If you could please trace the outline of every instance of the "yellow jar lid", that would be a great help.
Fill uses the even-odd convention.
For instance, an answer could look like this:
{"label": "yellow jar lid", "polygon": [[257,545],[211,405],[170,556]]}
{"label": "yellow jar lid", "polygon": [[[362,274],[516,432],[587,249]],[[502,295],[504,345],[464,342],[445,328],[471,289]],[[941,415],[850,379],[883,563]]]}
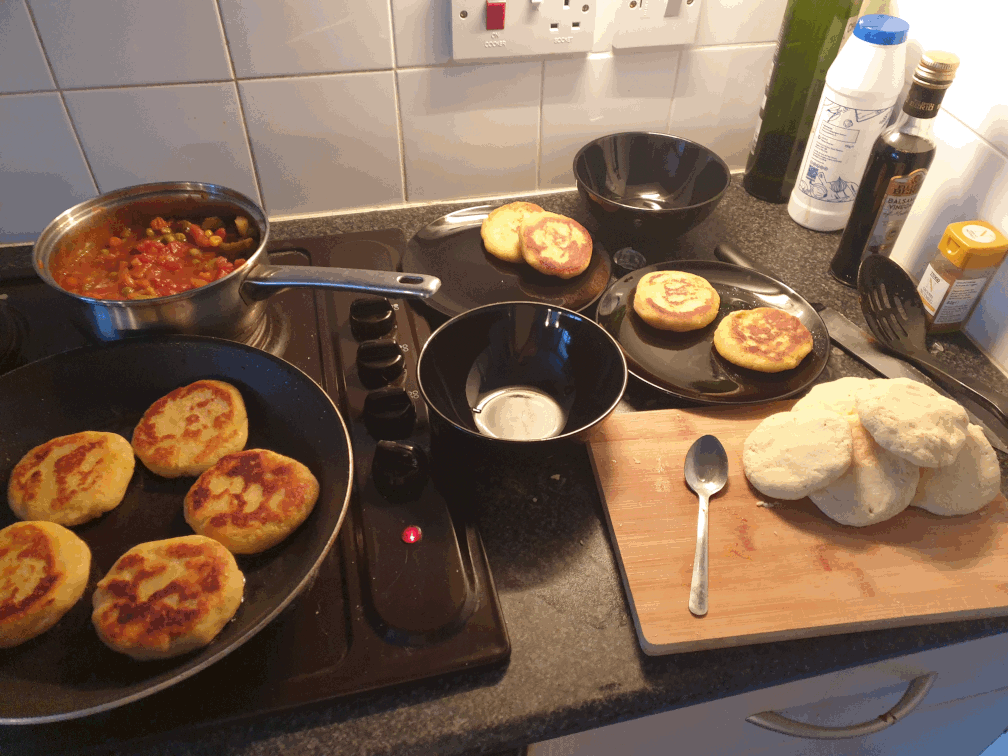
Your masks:
{"label": "yellow jar lid", "polygon": [[973,269],[997,266],[1008,250],[1008,238],[998,229],[990,223],[980,220],[972,220],[953,223],[948,225],[938,245],[938,249],[952,264],[961,269]]}

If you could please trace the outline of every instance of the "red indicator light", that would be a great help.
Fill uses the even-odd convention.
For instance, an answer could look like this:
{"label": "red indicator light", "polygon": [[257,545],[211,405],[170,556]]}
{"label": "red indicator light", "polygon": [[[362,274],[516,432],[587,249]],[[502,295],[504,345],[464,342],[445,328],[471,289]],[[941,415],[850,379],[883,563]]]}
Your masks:
{"label": "red indicator light", "polygon": [[422,532],[420,528],[416,526],[409,526],[402,532],[402,541],[408,544],[418,543],[422,538]]}
{"label": "red indicator light", "polygon": [[497,30],[503,30],[505,27],[505,18],[506,2],[488,2],[486,4],[486,30],[490,31]]}

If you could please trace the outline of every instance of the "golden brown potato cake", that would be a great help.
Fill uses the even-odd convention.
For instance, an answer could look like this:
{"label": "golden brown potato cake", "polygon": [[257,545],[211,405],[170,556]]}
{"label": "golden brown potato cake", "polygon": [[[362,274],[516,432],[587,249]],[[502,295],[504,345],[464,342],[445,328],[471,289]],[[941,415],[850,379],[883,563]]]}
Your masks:
{"label": "golden brown potato cake", "polygon": [[523,259],[536,270],[547,275],[568,279],[578,275],[588,268],[591,260],[593,245],[591,236],[581,224],[565,216],[548,212],[530,214],[524,218],[519,229],[520,245]]}
{"label": "golden brown potato cake", "polygon": [[493,209],[481,225],[481,234],[486,250],[492,255],[507,262],[518,263],[523,261],[519,239],[519,227],[524,218],[533,213],[544,212],[540,206],[527,202],[513,202]]}
{"label": "golden brown potato cake", "polygon": [[53,626],[81,597],[86,587],[90,570],[91,554],[87,544],[75,534],[62,526],[51,522],[19,522],[0,530],[0,647],[12,647],[39,635]]}
{"label": "golden brown potato cake", "polygon": [[138,660],[164,659],[205,647],[223,628],[240,606],[244,587],[244,577],[231,553],[216,541],[199,535],[194,535],[138,544],[122,555],[98,584],[92,599],[92,621],[101,640],[112,649]]}
{"label": "golden brown potato cake", "polygon": [[13,469],[8,486],[8,503],[15,515],[24,520],[44,520],[67,526],[77,525],[95,518],[116,507],[122,500],[134,471],[135,462],[132,448],[126,439],[114,433],[86,431],[55,438],[30,450]]}
{"label": "golden brown potato cake", "polygon": [[132,444],[137,457],[154,473],[168,478],[199,475],[226,454],[241,450],[247,441],[248,423],[245,406],[239,391],[229,384],[214,380],[201,380],[175,390],[158,400],[147,410],[134,430]]}
{"label": "golden brown potato cake", "polygon": [[185,497],[184,512],[186,521],[197,533],[216,539],[235,554],[258,553],[277,544],[293,532],[310,514],[318,498],[320,489],[318,481],[306,466],[295,460],[268,450],[254,449],[227,455],[201,475]]}
{"label": "golden brown potato cake", "polygon": [[798,318],[791,314],[775,308],[762,307],[754,309],[734,312],[722,319],[714,333],[713,344],[718,353],[727,360],[739,366],[763,372],[779,372],[796,367],[812,349],[813,339],[811,334]]}
{"label": "golden brown potato cake", "polygon": [[717,292],[707,280],[699,276],[683,271],[655,271],[642,277],[636,286],[632,308],[645,322],[656,328],[679,332],[695,330],[709,325],[717,316],[720,305],[720,298]]}

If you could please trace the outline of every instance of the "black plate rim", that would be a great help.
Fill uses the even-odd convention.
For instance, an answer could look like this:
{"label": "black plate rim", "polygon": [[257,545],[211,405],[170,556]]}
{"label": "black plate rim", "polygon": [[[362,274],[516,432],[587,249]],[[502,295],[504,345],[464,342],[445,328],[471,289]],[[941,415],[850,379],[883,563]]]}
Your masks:
{"label": "black plate rim", "polygon": [[[399,271],[435,275],[426,265],[422,270],[408,263],[422,258],[416,253],[416,238],[432,227],[452,225],[456,227],[455,233],[470,231],[479,227],[490,211],[510,202],[525,201],[517,198],[513,198],[500,202],[493,202],[464,207],[441,216],[427,223],[411,237],[403,249],[400,259]],[[420,301],[421,305],[449,318],[454,317],[476,307],[515,301],[522,301],[561,307],[571,309],[558,302],[539,299],[516,299],[512,298],[491,302],[476,302],[472,307],[459,310],[444,304],[442,294],[438,292],[432,296]],[[611,280],[613,267],[610,255],[600,245],[593,234],[593,255],[598,254],[608,273],[607,280]],[[573,312],[583,313],[597,303],[607,290],[607,284],[589,301]],[[462,220],[451,220],[453,216]]]}
{"label": "black plate rim", "polygon": [[31,370],[38,370],[57,361],[76,359],[85,354],[104,352],[114,355],[116,351],[154,344],[172,345],[191,344],[193,349],[201,345],[212,348],[228,348],[246,352],[252,359],[274,363],[279,369],[297,376],[298,381],[304,381],[307,390],[317,392],[331,405],[340,422],[348,455],[347,486],[344,494],[341,513],[321,552],[294,588],[257,622],[230,643],[206,655],[196,657],[174,674],[169,673],[166,678],[150,684],[139,684],[139,690],[113,700],[85,708],[46,715],[26,717],[7,717],[0,712],[0,726],[11,725],[42,724],[75,720],[121,707],[147,697],[183,681],[212,665],[243,645],[274,620],[304,589],[316,573],[334,544],[346,518],[353,486],[354,472],[353,448],[344,418],[330,396],[314,380],[298,367],[280,357],[250,346],[220,338],[204,336],[168,336],[145,339],[131,339],[81,347],[41,358],[0,375],[0,384],[12,374],[26,374]]}
{"label": "black plate rim", "polygon": [[[694,259],[661,262],[639,269],[612,283],[604,293],[600,303],[621,286],[627,286],[630,278],[661,270],[680,270],[702,276],[704,270],[719,270],[732,273],[765,284],[769,284],[780,289],[791,301],[804,309],[810,316],[814,344],[818,339],[824,344],[822,355],[813,371],[801,385],[791,390],[767,397],[742,400],[728,398],[718,399],[713,395],[709,398],[702,397],[663,385],[642,374],[633,355],[628,352],[617,334],[613,334],[603,321],[601,305],[596,313],[596,320],[619,344],[625,355],[629,373],[642,382],[664,393],[705,406],[747,406],[763,404],[788,398],[802,392],[816,381],[826,367],[831,350],[831,342],[827,328],[820,315],[806,299],[780,280],[751,269],[719,261]],[[814,346],[811,355],[818,355]]]}

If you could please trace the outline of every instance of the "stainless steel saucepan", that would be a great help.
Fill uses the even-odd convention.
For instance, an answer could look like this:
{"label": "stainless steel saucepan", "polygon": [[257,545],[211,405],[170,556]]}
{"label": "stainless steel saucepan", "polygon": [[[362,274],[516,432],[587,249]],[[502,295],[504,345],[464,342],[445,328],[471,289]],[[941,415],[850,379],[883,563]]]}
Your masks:
{"label": "stainless steel saucepan", "polygon": [[[34,245],[33,260],[36,272],[47,283],[77,303],[80,322],[100,340],[109,341],[140,334],[179,333],[213,335],[238,338],[253,331],[265,313],[266,299],[272,294],[291,287],[315,287],[399,297],[425,299],[438,291],[440,280],[430,275],[308,266],[277,266],[268,264],[266,249],[270,225],[260,206],[238,191],[212,184],[187,182],[141,184],[110,192],[84,202],[62,213],[47,226]],[[58,285],[49,270],[55,255],[86,243],[104,244],[121,227],[148,223],[155,217],[183,218],[196,222],[214,215],[231,224],[236,216],[246,217],[257,241],[245,264],[221,279],[179,294],[140,300],[100,300],[67,291]]]}

